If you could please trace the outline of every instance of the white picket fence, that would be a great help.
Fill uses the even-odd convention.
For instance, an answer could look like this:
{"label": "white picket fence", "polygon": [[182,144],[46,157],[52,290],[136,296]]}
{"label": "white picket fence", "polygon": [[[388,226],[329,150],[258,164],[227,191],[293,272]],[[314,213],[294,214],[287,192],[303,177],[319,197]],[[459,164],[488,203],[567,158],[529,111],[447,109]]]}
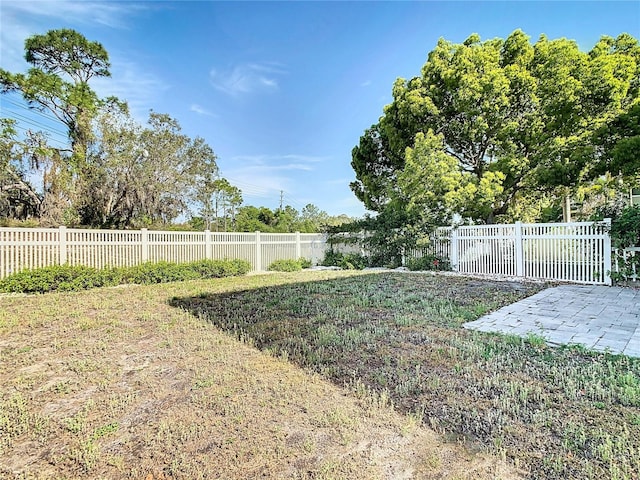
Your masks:
{"label": "white picket fence", "polygon": [[[255,271],[265,270],[274,260],[306,258],[316,264],[322,261],[327,247],[326,235],[320,234],[223,233],[213,232],[150,231],[145,229],[132,231],[69,229],[64,227],[49,229],[6,228],[0,228],[0,278],[21,270],[39,268],[57,264],[84,265],[98,268],[130,266],[144,262],[166,261],[179,263],[207,259],[243,259],[249,261]],[[438,229],[433,236],[430,253],[449,258],[453,269],[461,273],[498,275],[593,284],[611,285],[612,258],[611,241],[608,233],[610,221],[596,223],[565,223],[496,225],[448,227]],[[347,242],[343,246],[346,252],[364,252],[360,244]]]}
{"label": "white picket fence", "polygon": [[241,259],[249,261],[255,271],[265,270],[274,260],[307,258],[315,264],[322,260],[325,250],[325,238],[324,234],[237,233],[164,231],[136,230],[127,231],[56,228],[51,229],[39,228],[28,229],[2,227],[0,231],[0,279],[18,271],[61,264],[80,265],[98,268],[131,266],[145,262],[165,261],[179,263],[208,259]]}
{"label": "white picket fence", "polygon": [[436,250],[448,254],[452,267],[455,271],[466,273],[507,276],[564,281],[576,283],[611,285],[612,256],[611,241],[609,234],[610,220],[598,223],[588,222],[533,224],[524,224],[520,222],[507,225],[462,226],[455,228],[439,229],[434,244]]}

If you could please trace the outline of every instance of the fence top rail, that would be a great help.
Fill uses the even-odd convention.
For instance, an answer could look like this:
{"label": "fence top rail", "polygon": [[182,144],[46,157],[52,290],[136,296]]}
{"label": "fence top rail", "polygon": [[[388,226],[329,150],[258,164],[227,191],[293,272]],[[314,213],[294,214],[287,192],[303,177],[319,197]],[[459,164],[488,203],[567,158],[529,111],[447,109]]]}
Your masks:
{"label": "fence top rail", "polygon": [[9,233],[26,232],[30,232],[47,233],[47,232],[58,233],[60,228],[45,228],[39,227],[35,228],[13,227],[0,227],[0,233],[5,232]]}
{"label": "fence top rail", "polygon": [[34,228],[20,227],[0,227],[0,232],[37,232],[48,233],[46,232],[57,233],[63,228],[68,233],[89,233],[112,234],[140,234],[142,230],[122,230],[100,229],[81,229],[62,227],[54,227],[48,228],[38,227]]}
{"label": "fence top rail", "polygon": [[602,226],[607,225],[611,223],[611,219],[606,219],[599,221],[593,221],[571,222],[559,222],[537,223],[522,223],[522,226],[531,227],[539,226],[544,227],[552,227],[565,226],[569,227],[592,226]]}
{"label": "fence top rail", "polygon": [[[600,227],[610,224],[606,219],[603,221],[577,222],[564,223],[560,222],[554,223],[519,223],[522,228],[562,228],[593,227]],[[451,229],[478,229],[482,230],[486,229],[505,228],[515,228],[518,223],[510,223],[512,224],[499,224],[477,225],[463,225],[455,227],[438,227],[438,230]]]}
{"label": "fence top rail", "polygon": [[[69,233],[89,233],[112,234],[139,234],[144,230],[150,235],[166,234],[169,235],[205,235],[207,231],[193,231],[171,230],[151,230],[143,229],[133,230],[97,229],[69,228],[63,226],[59,227],[0,227],[0,232],[59,232],[62,228]],[[208,231],[211,236],[236,235],[241,235],[254,236],[259,233],[263,236],[273,236],[277,235],[284,236],[300,235],[301,238],[315,237],[320,238],[324,237],[325,233],[303,233],[295,232],[285,233],[271,232],[220,232]]]}

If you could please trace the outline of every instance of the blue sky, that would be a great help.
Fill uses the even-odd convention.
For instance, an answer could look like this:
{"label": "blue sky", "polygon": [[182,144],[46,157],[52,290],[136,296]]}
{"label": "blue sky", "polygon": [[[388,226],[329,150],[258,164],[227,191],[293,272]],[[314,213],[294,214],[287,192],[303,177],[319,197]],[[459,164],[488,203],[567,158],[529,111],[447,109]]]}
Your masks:
{"label": "blue sky", "polygon": [[[589,50],[602,34],[616,36],[624,31],[640,38],[640,1],[538,2],[431,2],[174,2],[164,1],[126,2],[0,1],[0,67],[15,72],[27,71],[23,48],[26,37],[59,28],[74,28],[90,40],[102,43],[110,55],[112,77],[92,84],[101,96],[116,95],[128,101],[135,118],[144,122],[150,109],[175,117],[189,136],[202,136],[217,154],[221,174],[242,190],[246,204],[276,208],[284,191],[284,203],[299,209],[310,202],[331,214],[361,215],[366,211],[348,188],[355,175],[350,165],[352,150],[364,130],[377,121],[390,98],[394,79],[416,76],[440,37],[459,43],[476,31],[484,39],[506,36],[519,27],[535,41],[543,32],[550,38],[574,38],[584,50]],[[1,115],[23,119],[30,118],[14,97],[0,98]],[[29,126],[49,124],[44,117],[31,117]],[[63,128],[53,126],[52,140],[62,139]]]}

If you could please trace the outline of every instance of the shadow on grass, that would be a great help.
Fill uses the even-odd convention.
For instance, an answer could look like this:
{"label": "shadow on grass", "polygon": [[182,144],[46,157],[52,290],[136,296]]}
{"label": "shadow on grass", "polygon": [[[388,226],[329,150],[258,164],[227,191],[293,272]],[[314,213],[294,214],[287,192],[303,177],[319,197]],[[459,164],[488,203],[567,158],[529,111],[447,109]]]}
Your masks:
{"label": "shadow on grass", "polygon": [[427,424],[440,431],[472,439],[530,469],[532,478],[593,478],[616,475],[631,478],[640,468],[640,362],[629,358],[590,353],[576,348],[555,349],[515,337],[486,334],[464,330],[460,325],[538,291],[541,286],[422,274],[380,273],[329,280],[279,285],[249,290],[172,299],[169,304],[188,311],[251,345],[318,373],[339,385],[390,396],[398,411],[420,415]]}

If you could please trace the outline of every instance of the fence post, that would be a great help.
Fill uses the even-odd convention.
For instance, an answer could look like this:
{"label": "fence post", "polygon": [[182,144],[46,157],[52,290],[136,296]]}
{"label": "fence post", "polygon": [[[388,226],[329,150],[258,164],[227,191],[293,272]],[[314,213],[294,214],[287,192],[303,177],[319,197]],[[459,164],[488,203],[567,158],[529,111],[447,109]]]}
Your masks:
{"label": "fence post", "polygon": [[145,228],[141,228],[141,262],[144,263],[148,261],[149,257],[149,243],[148,230]]}
{"label": "fence post", "polygon": [[211,234],[210,230],[206,229],[204,232],[205,236],[205,258],[207,259],[211,259],[212,257],[212,243]]}
{"label": "fence post", "polygon": [[261,254],[262,252],[260,234],[260,230],[255,232],[256,254],[256,271],[262,271],[262,256]]}
{"label": "fence post", "polygon": [[516,276],[520,277],[524,277],[524,260],[522,226],[522,222],[518,221],[515,224],[515,237],[514,241],[516,266]]}
{"label": "fence post", "polygon": [[66,226],[59,226],[59,265],[63,265],[67,263],[67,243]]}
{"label": "fence post", "polygon": [[603,221],[605,225],[603,247],[604,251],[603,266],[603,276],[604,284],[611,286],[612,284],[611,274],[612,268],[612,248],[610,232],[611,228],[611,218],[605,218]]}
{"label": "fence post", "polygon": [[317,265],[316,252],[315,253],[316,245],[316,239],[313,239],[311,242],[310,249],[311,247],[311,258],[312,266],[313,266]]}
{"label": "fence post", "polygon": [[451,267],[453,271],[459,271],[458,258],[458,235],[457,228],[453,227],[451,231],[450,242],[451,242],[450,257],[450,261]]}
{"label": "fence post", "polygon": [[295,235],[296,246],[295,253],[295,260],[299,260],[302,256],[301,251],[301,243],[300,232],[296,230]]}

